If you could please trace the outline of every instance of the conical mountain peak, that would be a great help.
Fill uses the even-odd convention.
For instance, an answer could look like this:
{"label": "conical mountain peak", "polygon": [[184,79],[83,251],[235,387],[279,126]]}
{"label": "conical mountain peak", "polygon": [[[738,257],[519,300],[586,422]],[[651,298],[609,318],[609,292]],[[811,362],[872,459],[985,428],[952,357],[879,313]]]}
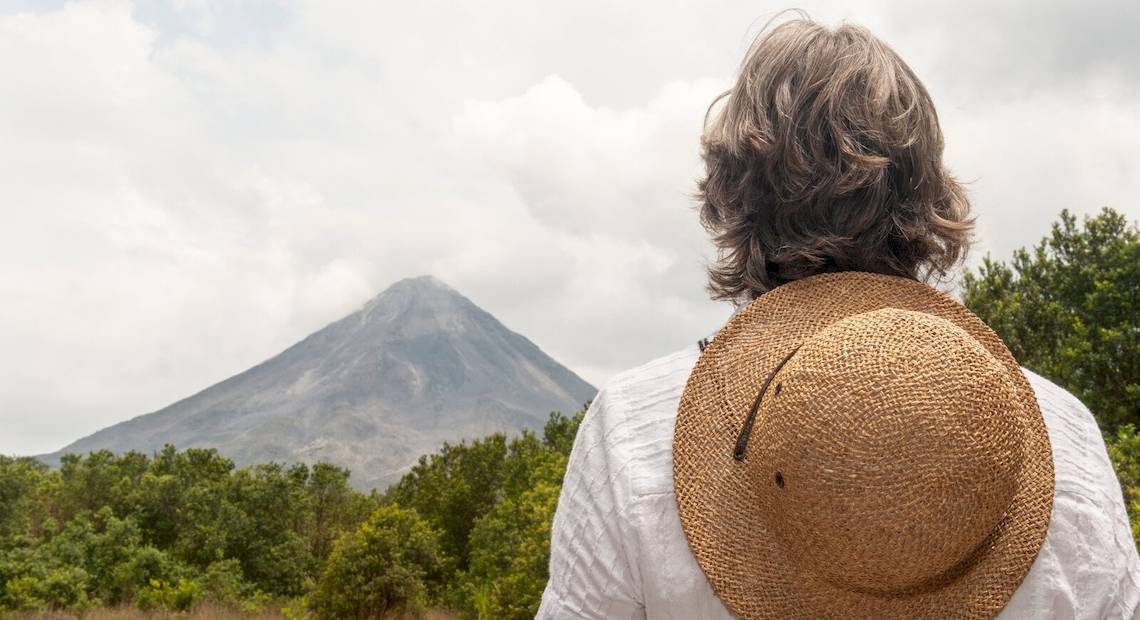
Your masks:
{"label": "conical mountain peak", "polygon": [[351,468],[353,484],[363,489],[381,487],[396,480],[419,456],[437,448],[440,443],[482,436],[490,432],[540,428],[550,410],[572,413],[596,393],[594,388],[448,285],[431,275],[396,281],[358,311],[332,323],[257,366],[158,411],[109,427],[44,458],[56,463],[61,453],[100,449],[153,451],[170,442],[180,448],[213,447],[242,465],[267,461],[330,462]]}
{"label": "conical mountain peak", "polygon": [[385,293],[407,295],[438,294],[444,294],[459,295],[457,291],[434,275],[421,275],[400,280],[389,286],[381,295]]}
{"label": "conical mountain peak", "polygon": [[401,280],[391,285],[367,303],[358,313],[361,324],[382,324],[388,329],[403,327],[417,331],[440,329],[447,331],[461,329],[459,324],[468,322],[486,314],[467,298],[439,279],[430,274]]}
{"label": "conical mountain peak", "polygon": [[442,300],[453,297],[463,297],[457,291],[433,275],[423,275],[415,277],[402,279],[392,284],[365,304],[364,310],[379,305],[404,302],[411,300],[424,299]]}

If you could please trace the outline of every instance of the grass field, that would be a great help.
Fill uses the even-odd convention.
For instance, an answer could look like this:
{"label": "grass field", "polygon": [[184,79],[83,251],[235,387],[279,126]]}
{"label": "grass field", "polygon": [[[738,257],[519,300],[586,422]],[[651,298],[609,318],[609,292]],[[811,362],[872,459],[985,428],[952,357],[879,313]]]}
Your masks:
{"label": "grass field", "polygon": [[[267,610],[261,613],[249,614],[229,607],[210,605],[202,605],[188,613],[151,612],[143,611],[133,607],[107,608],[92,609],[81,616],[64,613],[45,613],[0,615],[3,620],[74,620],[78,618],[85,620],[163,620],[167,619],[190,620],[285,620],[286,616],[275,610]],[[457,616],[444,611],[428,609],[417,615],[410,613],[400,616],[392,615],[386,620],[456,620]]]}
{"label": "grass field", "polygon": [[134,607],[100,608],[89,610],[81,616],[67,613],[51,612],[25,613],[0,616],[6,620],[72,620],[78,618],[85,620],[157,620],[169,618],[208,620],[284,620],[285,616],[275,610],[254,614],[246,614],[232,608],[208,605],[203,605],[188,613],[152,612],[144,611]]}

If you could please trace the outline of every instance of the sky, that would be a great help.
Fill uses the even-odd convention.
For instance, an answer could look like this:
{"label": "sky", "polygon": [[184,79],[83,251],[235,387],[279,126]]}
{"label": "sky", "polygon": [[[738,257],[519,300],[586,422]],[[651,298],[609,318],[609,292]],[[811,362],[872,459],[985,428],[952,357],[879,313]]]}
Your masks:
{"label": "sky", "polygon": [[[685,346],[721,326],[732,307],[707,299],[703,269],[714,250],[697,222],[693,194],[700,169],[698,142],[705,108],[731,81],[745,50],[767,19],[788,5],[770,2],[565,0],[554,2],[379,2],[211,0],[0,1],[0,409],[0,454],[49,452],[107,425],[153,411],[256,364],[360,306],[397,279],[434,274],[598,387],[614,374]],[[1086,215],[1108,205],[1140,220],[1140,45],[1134,35],[1140,2],[859,2],[799,3],[817,21],[862,23],[898,50],[931,91],[946,135],[946,165],[967,184],[980,227],[970,265],[987,253],[1000,260],[1043,237],[1062,208]]]}

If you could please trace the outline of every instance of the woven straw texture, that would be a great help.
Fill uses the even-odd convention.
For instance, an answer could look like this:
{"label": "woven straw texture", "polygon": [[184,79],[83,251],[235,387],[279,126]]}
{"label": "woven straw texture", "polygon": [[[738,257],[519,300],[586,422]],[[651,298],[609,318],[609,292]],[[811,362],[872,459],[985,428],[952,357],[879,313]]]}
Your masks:
{"label": "woven straw texture", "polygon": [[[728,322],[702,353],[686,385],[677,415],[673,449],[674,482],[681,522],[691,550],[721,601],[740,618],[989,618],[999,613],[1027,573],[1045,537],[1053,502],[1053,461],[1045,424],[1031,388],[1008,349],[984,323],[956,301],[922,283],[897,277],[860,273],[823,274],[786,284],[757,298]],[[734,447],[763,383],[773,377],[761,402],[742,461],[733,458]]]}

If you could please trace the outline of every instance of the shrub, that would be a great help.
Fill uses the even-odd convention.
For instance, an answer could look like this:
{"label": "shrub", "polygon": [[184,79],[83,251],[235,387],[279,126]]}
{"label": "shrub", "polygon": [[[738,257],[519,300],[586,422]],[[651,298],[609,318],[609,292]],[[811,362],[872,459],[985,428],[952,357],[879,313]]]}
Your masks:
{"label": "shrub", "polygon": [[239,605],[243,598],[243,593],[246,588],[243,577],[240,563],[237,559],[218,560],[210,564],[199,580],[201,587],[203,598],[212,602],[230,605]]}
{"label": "shrub", "polygon": [[80,613],[88,608],[92,602],[88,599],[87,592],[88,574],[80,568],[53,568],[41,576],[27,575],[10,580],[4,585],[9,606],[14,609],[29,611],[64,610]]}
{"label": "shrub", "polygon": [[344,535],[335,543],[323,575],[312,599],[312,609],[322,618],[382,618],[386,613],[423,605],[426,601],[425,577],[435,572],[439,564],[439,536],[414,510],[388,505],[379,509],[356,531]]}
{"label": "shrub", "polygon": [[190,611],[201,599],[201,589],[198,583],[191,579],[183,578],[173,582],[158,580],[151,580],[147,586],[136,591],[135,603],[141,610]]}
{"label": "shrub", "polygon": [[1129,424],[1119,428],[1117,432],[1108,445],[1109,454],[1114,465],[1121,484],[1125,502],[1131,515],[1131,526],[1134,539],[1140,540],[1140,436],[1137,432],[1135,426]]}

